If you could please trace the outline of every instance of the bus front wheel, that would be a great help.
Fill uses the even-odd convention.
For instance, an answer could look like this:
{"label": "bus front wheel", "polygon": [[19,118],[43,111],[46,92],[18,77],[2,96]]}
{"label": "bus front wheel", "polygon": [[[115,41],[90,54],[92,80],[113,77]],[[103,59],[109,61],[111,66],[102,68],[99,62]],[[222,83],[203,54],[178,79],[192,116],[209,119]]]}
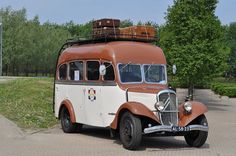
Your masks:
{"label": "bus front wheel", "polygon": [[119,125],[119,128],[120,138],[124,148],[131,150],[134,150],[138,148],[142,139],[142,127],[140,119],[129,112],[125,112],[121,117]]}

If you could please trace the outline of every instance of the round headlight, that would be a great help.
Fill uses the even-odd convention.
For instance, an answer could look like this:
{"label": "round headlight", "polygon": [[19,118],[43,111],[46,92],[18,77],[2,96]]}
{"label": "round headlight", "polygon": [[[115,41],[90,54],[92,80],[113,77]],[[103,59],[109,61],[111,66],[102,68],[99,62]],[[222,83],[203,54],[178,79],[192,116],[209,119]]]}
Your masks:
{"label": "round headlight", "polygon": [[185,102],[184,104],[184,108],[186,112],[191,112],[192,108],[192,104],[189,102]]}
{"label": "round headlight", "polygon": [[159,111],[163,111],[164,109],[164,103],[162,101],[158,101],[160,102],[155,103],[155,108]]}

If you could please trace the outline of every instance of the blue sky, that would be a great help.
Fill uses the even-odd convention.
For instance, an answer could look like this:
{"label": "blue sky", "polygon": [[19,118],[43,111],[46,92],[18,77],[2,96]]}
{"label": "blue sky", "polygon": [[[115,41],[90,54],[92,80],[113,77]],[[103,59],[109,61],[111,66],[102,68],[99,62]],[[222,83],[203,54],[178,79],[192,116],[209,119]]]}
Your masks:
{"label": "blue sky", "polygon": [[[0,0],[0,8],[10,6],[14,9],[20,9],[24,7],[27,11],[28,18],[31,19],[37,14],[40,18],[41,23],[48,21],[61,24],[68,22],[72,20],[76,23],[81,24],[85,23],[93,19],[108,18],[117,18],[122,20],[126,19],[130,19],[136,23],[139,21],[145,22],[148,21],[153,21],[159,24],[165,23],[164,19],[167,8],[173,4],[173,0]],[[228,24],[231,22],[236,22],[236,0],[219,0],[218,6],[216,10],[216,14],[219,18],[223,24]]]}

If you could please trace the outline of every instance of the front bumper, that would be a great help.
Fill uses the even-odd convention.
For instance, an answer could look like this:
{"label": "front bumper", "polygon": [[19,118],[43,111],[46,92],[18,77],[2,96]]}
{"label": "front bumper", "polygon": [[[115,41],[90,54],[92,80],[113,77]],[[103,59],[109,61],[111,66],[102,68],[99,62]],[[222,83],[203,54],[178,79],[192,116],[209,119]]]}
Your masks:
{"label": "front bumper", "polygon": [[186,132],[193,131],[197,130],[204,131],[208,132],[208,128],[209,130],[208,126],[200,125],[191,125],[184,127],[177,127],[176,129],[176,126],[160,125],[159,126],[155,126],[147,128],[144,129],[144,134],[149,134],[159,132],[174,132],[172,133],[181,132]]}

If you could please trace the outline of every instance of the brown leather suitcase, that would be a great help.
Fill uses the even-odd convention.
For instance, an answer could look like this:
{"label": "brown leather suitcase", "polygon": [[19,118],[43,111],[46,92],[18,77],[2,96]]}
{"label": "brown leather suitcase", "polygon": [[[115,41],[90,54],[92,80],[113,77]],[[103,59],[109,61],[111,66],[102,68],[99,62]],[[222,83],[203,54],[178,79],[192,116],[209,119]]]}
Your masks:
{"label": "brown leather suitcase", "polygon": [[93,21],[93,28],[97,28],[108,27],[114,27],[118,28],[120,25],[120,20],[116,19],[111,19],[106,18],[102,19]]}
{"label": "brown leather suitcase", "polygon": [[134,35],[133,31],[133,27],[127,27],[123,28],[120,28],[120,36],[121,38],[125,38],[130,39],[128,38],[133,38],[133,33]]}
{"label": "brown leather suitcase", "polygon": [[135,26],[134,29],[134,36],[136,36],[138,38],[144,38],[144,37],[148,39],[150,38],[154,38],[156,33],[156,31],[154,27],[150,26]]}
{"label": "brown leather suitcase", "polygon": [[154,27],[150,26],[130,26],[132,27],[120,28],[120,36],[123,38],[127,38],[144,39],[151,40],[155,39],[156,29]]}

